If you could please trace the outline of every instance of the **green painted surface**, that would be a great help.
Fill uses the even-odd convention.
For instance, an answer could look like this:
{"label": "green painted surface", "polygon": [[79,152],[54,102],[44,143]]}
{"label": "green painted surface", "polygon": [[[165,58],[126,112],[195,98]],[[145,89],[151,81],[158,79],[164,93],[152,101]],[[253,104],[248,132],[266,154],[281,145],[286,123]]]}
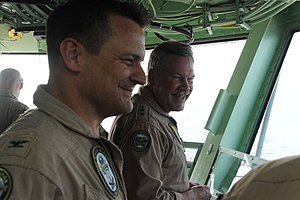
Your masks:
{"label": "green painted surface", "polygon": [[[221,146],[247,153],[251,146],[251,139],[256,135],[257,127],[260,122],[260,117],[264,111],[265,106],[267,102],[276,79],[281,63],[290,40],[291,32],[300,26],[299,14],[295,14],[295,10],[300,10],[300,2],[297,2],[284,11],[274,17],[253,26],[231,79],[226,90],[227,95],[237,97],[231,101],[233,105],[227,109],[226,114],[222,120],[218,122],[218,129],[211,129],[206,140],[203,148],[191,177],[192,180],[203,184],[207,184],[213,168],[214,176],[214,188],[222,192],[227,191],[240,165],[240,160],[224,154],[218,156],[218,147]],[[295,15],[293,21],[290,20],[290,14]],[[217,113],[214,115],[224,115],[224,112]],[[212,152],[208,149],[213,146]]]}

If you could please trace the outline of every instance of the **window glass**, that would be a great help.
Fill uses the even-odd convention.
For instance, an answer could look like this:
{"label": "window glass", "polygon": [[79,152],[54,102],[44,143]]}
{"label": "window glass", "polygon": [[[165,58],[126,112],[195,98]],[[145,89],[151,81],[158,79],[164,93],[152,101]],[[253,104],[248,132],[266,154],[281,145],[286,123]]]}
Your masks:
{"label": "window glass", "polygon": [[[299,47],[300,43],[300,32],[296,32],[293,36],[291,42],[280,71],[277,82],[277,86],[273,89],[274,101],[270,100],[267,110],[263,119],[254,144],[252,150],[251,154],[260,156],[267,160],[271,160],[287,156],[299,154],[299,129],[298,124],[300,123],[298,115],[300,112],[300,85],[299,81],[300,73]],[[261,142],[258,141],[262,138]]]}
{"label": "window glass", "polygon": [[[206,123],[220,89],[226,89],[233,72],[241,53],[245,43],[245,40],[240,40],[236,41],[224,42],[217,43],[194,45],[192,46],[194,55],[194,70],[196,76],[194,80],[194,90],[186,103],[183,111],[169,113],[177,120],[179,132],[184,141],[195,142],[205,142],[208,131],[204,129]],[[34,108],[35,106],[32,101],[32,96],[38,85],[47,83],[49,73],[48,68],[47,55],[0,55],[0,70],[9,67],[19,70],[24,80],[24,87],[21,91],[19,98],[20,101],[28,105],[29,107]],[[103,121],[102,125],[108,132],[109,130],[114,117],[110,117]],[[147,73],[147,65],[151,51],[147,49],[144,61],[142,63],[143,68]],[[186,152],[188,160],[192,160],[197,150],[187,150]],[[137,92],[138,88],[137,86],[134,91]]]}
{"label": "window glass", "polygon": [[6,68],[13,68],[17,70],[21,73],[21,77],[23,78],[23,87],[20,92],[18,100],[24,103],[31,108],[37,107],[33,103],[33,94],[39,84],[46,84],[48,80],[48,73],[49,75],[47,55],[16,55],[2,54],[0,57],[0,71]]}

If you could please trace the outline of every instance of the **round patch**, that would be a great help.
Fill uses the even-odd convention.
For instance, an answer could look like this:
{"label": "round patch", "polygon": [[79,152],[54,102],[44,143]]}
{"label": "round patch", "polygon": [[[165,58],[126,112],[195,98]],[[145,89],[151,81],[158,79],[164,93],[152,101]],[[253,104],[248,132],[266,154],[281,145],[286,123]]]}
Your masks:
{"label": "round patch", "polygon": [[92,155],[95,166],[98,173],[102,182],[104,185],[107,191],[115,198],[118,196],[119,192],[118,182],[117,181],[116,174],[112,165],[111,164],[112,162],[110,161],[108,156],[107,156],[105,151],[99,146],[94,146],[92,150]]}
{"label": "round patch", "polygon": [[151,138],[149,133],[145,131],[141,130],[139,130],[134,133],[131,138],[131,145],[134,150],[140,152],[146,151],[150,146],[151,144]]}
{"label": "round patch", "polygon": [[0,168],[0,200],[7,200],[9,198],[12,188],[12,180],[11,176],[8,171],[3,168]]}

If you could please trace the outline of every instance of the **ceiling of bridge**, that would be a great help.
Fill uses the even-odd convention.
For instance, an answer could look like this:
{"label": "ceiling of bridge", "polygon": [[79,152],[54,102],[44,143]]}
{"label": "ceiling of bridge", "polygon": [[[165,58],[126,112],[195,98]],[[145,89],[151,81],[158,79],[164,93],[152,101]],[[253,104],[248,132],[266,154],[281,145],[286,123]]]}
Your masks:
{"label": "ceiling of bridge", "polygon": [[[191,43],[195,43],[243,37],[250,31],[253,24],[258,23],[271,17],[296,1],[294,0],[283,0],[279,1],[267,0],[140,0],[148,8],[154,17],[153,22],[146,32],[146,43],[147,47],[152,47],[164,40],[171,40],[169,39],[184,41]],[[0,43],[5,45],[5,42],[12,41],[22,40],[24,34],[29,34],[36,39],[39,46],[39,51],[45,51],[45,23],[48,16],[54,8],[67,0],[9,0],[7,1],[0,1]],[[9,30],[14,32],[9,35]]]}
{"label": "ceiling of bridge", "polygon": [[288,0],[284,1],[262,0],[169,0],[165,1],[159,0],[144,0],[144,3],[154,15],[154,22],[147,32],[147,44],[149,45],[158,43],[161,40],[173,39],[182,40],[189,42],[205,42],[211,40],[220,40],[234,38],[246,35],[250,31],[253,24],[266,20],[284,9],[295,1]]}

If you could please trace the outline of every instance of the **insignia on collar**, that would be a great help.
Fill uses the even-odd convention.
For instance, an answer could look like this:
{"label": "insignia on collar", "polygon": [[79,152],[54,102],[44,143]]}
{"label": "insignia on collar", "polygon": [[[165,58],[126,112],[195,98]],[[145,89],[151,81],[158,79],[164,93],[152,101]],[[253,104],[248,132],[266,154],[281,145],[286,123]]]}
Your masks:
{"label": "insignia on collar", "polygon": [[114,168],[111,163],[112,163],[104,150],[104,149],[99,146],[95,146],[92,150],[92,156],[96,169],[101,180],[107,191],[115,198],[117,197],[119,193],[119,189],[118,182],[116,176],[116,172],[115,174]]}
{"label": "insignia on collar", "polygon": [[15,140],[17,141],[12,141],[8,142],[11,144],[7,147],[10,148],[23,148],[26,144],[27,143],[30,141],[22,140]]}
{"label": "insignia on collar", "polygon": [[9,198],[12,188],[12,180],[11,176],[8,171],[3,168],[0,168],[0,200],[7,200]]}
{"label": "insignia on collar", "polygon": [[131,145],[134,150],[139,152],[143,152],[145,151],[150,147],[151,143],[151,138],[148,132],[141,130],[137,131],[131,136]]}
{"label": "insignia on collar", "polygon": [[35,136],[26,135],[22,135],[20,136],[13,136],[8,140],[6,142],[3,146],[4,147],[0,147],[0,155],[11,155],[21,157],[26,157],[30,151],[34,143],[37,139],[37,137]]}

